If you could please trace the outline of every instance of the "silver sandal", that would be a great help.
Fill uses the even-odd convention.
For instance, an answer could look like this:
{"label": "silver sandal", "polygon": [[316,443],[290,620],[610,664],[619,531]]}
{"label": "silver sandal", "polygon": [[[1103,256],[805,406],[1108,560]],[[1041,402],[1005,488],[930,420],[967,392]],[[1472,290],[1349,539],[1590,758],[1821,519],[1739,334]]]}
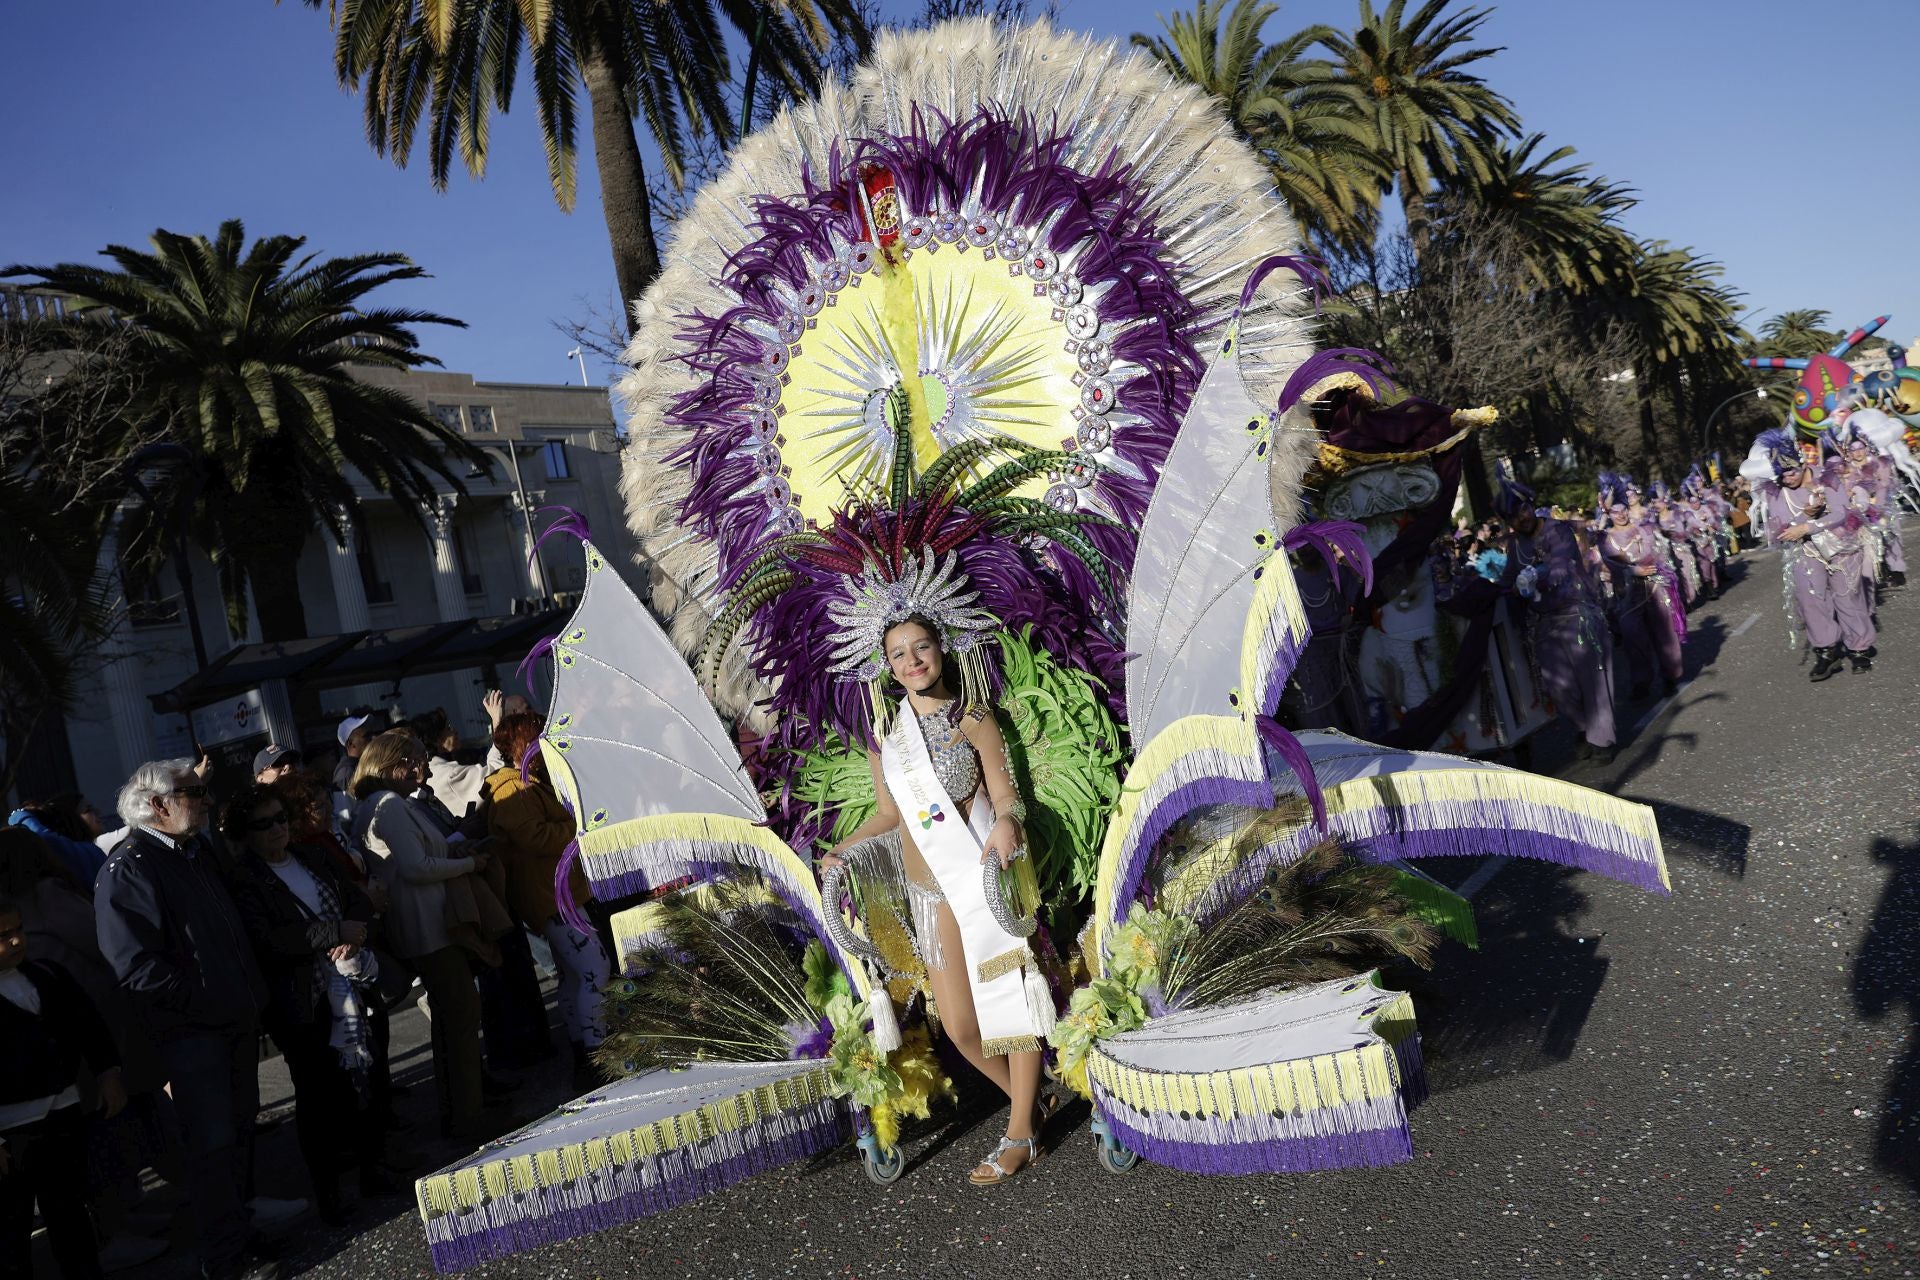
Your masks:
{"label": "silver sandal", "polygon": [[[970,1175],[970,1181],[977,1186],[991,1186],[1010,1180],[1036,1163],[1042,1154],[1037,1138],[1017,1139],[1003,1137],[990,1155],[980,1163],[993,1171],[993,1177],[981,1177],[978,1166]],[[1028,1154],[1028,1160],[1017,1169],[1010,1172],[1000,1163],[1000,1157],[1010,1150],[1025,1148]]]}

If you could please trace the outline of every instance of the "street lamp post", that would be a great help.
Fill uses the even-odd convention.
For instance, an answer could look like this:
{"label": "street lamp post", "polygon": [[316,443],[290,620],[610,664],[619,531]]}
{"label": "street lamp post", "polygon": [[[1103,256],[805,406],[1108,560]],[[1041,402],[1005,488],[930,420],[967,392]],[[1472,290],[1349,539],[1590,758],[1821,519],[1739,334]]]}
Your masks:
{"label": "street lamp post", "polygon": [[[1709,414],[1702,427],[1701,444],[1702,453],[1706,452],[1712,421],[1727,407],[1749,394],[1748,390],[1744,389],[1726,398]],[[1755,388],[1750,391],[1757,399],[1764,400],[1768,398],[1767,388]]]}
{"label": "street lamp post", "polygon": [[[489,446],[489,450],[502,447],[507,452],[516,495],[529,547],[532,548],[532,565],[543,608],[552,602],[552,592],[538,547],[538,540],[532,518],[532,504],[524,484],[518,457],[521,441],[510,441],[501,446]],[[469,475],[470,480],[480,478],[484,473],[476,468]]]}
{"label": "street lamp post", "polygon": [[582,388],[589,386],[588,376],[581,347],[575,347],[567,353],[567,357],[576,361],[579,367]]}

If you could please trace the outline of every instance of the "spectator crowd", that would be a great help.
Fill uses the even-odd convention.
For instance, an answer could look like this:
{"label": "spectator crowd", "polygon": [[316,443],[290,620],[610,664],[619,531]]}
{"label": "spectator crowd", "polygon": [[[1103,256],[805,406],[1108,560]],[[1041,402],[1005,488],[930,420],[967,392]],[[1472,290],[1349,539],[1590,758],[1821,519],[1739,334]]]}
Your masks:
{"label": "spectator crowd", "polygon": [[[203,1276],[272,1280],[287,1228],[311,1210],[330,1226],[349,1222],[360,1199],[406,1193],[413,1164],[389,1059],[391,1014],[413,1000],[428,1014],[440,1136],[470,1145],[510,1128],[517,1075],[556,1055],[537,966],[549,960],[578,1083],[590,1083],[590,1051],[601,1042],[599,995],[611,975],[605,918],[586,936],[560,919],[554,878],[576,830],[535,749],[544,723],[521,699],[487,695],[490,741],[465,750],[443,709],[390,725],[356,714],[337,725],[338,760],[329,771],[279,743],[256,754],[252,779],[217,795],[204,757],[143,763],[119,791],[114,825],[77,794],[20,807],[0,832],[0,1277],[30,1276],[35,1207],[65,1280],[90,1280],[165,1253],[171,1219],[148,1206],[149,1170],[185,1193]],[[295,1136],[311,1187],[310,1203],[257,1195],[253,1160],[264,1034],[293,1082]],[[591,907],[579,871],[564,890]]]}

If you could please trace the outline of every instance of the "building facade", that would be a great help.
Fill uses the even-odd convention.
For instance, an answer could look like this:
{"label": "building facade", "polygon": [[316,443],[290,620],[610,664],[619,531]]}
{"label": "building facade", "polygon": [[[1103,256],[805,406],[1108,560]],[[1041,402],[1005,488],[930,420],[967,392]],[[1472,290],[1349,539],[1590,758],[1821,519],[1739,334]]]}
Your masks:
{"label": "building facade", "polygon": [[[476,468],[464,478],[464,493],[446,492],[429,511],[417,511],[356,481],[359,503],[346,544],[318,524],[295,566],[310,637],[416,629],[464,619],[500,619],[567,605],[584,584],[584,558],[577,540],[558,536],[538,545],[538,534],[556,515],[540,508],[562,507],[582,515],[612,566],[632,573],[634,547],[618,491],[623,446],[605,387],[484,382],[462,373],[370,370],[360,373],[369,382],[398,388],[491,457],[491,474]],[[510,661],[353,686],[290,689],[284,680],[263,680],[256,696],[222,696],[193,712],[155,710],[155,698],[181,686],[201,670],[185,611],[195,610],[211,665],[230,649],[259,640],[256,623],[237,636],[229,627],[212,564],[196,551],[188,553],[189,602],[175,563],[141,579],[119,569],[111,539],[102,551],[102,570],[125,591],[126,606],[73,715],[40,740],[36,763],[18,781],[22,797],[78,788],[105,811],[135,763],[158,756],[190,756],[197,744],[260,738],[300,745],[316,758],[333,752],[333,725],[353,709],[407,715],[442,706],[465,737],[478,738],[487,727],[480,701],[489,686],[523,693]]]}

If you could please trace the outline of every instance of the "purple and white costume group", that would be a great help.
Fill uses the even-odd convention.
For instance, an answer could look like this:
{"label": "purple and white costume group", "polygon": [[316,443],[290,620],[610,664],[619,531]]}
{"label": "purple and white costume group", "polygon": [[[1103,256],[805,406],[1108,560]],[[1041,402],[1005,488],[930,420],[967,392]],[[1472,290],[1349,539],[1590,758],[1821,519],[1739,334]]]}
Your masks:
{"label": "purple and white costume group", "polygon": [[1754,455],[1767,461],[1774,478],[1759,485],[1769,543],[1783,552],[1783,587],[1791,642],[1797,644],[1802,633],[1813,652],[1812,680],[1825,680],[1849,663],[1854,672],[1870,671],[1876,643],[1875,607],[1881,582],[1904,583],[1905,563],[1893,493],[1893,467],[1844,422],[1822,434],[1827,456],[1822,466],[1811,466],[1785,428],[1767,431],[1755,442]]}

